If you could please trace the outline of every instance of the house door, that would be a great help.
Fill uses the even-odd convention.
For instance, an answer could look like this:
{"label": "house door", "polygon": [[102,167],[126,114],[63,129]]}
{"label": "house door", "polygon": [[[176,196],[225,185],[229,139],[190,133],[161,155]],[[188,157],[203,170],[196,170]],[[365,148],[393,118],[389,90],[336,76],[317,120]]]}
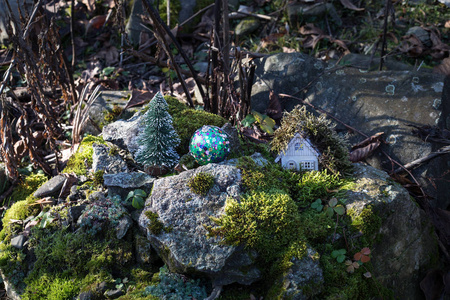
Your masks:
{"label": "house door", "polygon": [[287,163],[287,168],[290,169],[297,169],[297,165],[295,161],[291,160],[290,159]]}

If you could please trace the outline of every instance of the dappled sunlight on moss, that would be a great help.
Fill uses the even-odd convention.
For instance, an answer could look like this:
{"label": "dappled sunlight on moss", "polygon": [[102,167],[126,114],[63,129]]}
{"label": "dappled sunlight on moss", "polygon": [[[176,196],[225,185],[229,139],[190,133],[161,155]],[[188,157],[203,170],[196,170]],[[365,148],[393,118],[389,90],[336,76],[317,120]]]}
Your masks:
{"label": "dappled sunlight on moss", "polygon": [[77,175],[87,175],[88,169],[92,166],[93,160],[92,155],[93,157],[93,150],[92,145],[95,143],[102,144],[106,144],[102,137],[99,137],[88,135],[82,141],[76,153],[71,156],[64,171],[65,173],[69,173],[73,172]]}

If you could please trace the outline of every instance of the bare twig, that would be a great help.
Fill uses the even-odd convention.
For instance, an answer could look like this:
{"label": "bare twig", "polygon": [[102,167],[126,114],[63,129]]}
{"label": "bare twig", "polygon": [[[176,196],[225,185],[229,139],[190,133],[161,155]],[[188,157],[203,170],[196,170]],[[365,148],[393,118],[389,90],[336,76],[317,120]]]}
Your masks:
{"label": "bare twig", "polygon": [[71,0],[71,17],[70,28],[70,32],[72,48],[72,69],[74,70],[76,63],[76,56],[74,38],[74,9],[75,1],[73,0]]}
{"label": "bare twig", "polygon": [[[434,152],[432,152],[426,156],[420,158],[409,163],[405,165],[404,165],[404,169],[411,169],[419,166],[423,163],[441,155],[445,154],[450,153],[450,146],[445,146],[441,148]],[[402,172],[403,168],[398,168],[392,173],[397,173]]]}
{"label": "bare twig", "polygon": [[[205,94],[203,88],[198,80],[198,76],[191,62],[171,31],[169,27],[162,21],[157,12],[150,2],[147,0],[143,0],[144,5],[152,18],[152,19],[156,20],[158,24],[160,24],[162,28],[165,32],[170,38],[181,55],[192,74],[192,76],[197,85],[201,95],[204,100],[205,98]],[[182,79],[180,77],[180,82]]]}
{"label": "bare twig", "polygon": [[383,32],[381,48],[380,63],[379,69],[381,72],[384,63],[385,57],[386,40],[387,34],[388,21],[391,3],[392,3],[391,0],[386,0],[385,9],[384,21],[383,28]]}

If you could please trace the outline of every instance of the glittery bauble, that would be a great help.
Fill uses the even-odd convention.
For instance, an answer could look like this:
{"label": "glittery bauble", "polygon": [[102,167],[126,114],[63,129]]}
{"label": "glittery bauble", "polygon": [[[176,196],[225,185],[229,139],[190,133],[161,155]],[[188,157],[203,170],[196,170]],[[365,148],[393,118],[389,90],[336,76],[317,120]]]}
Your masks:
{"label": "glittery bauble", "polygon": [[209,163],[217,163],[223,161],[227,157],[231,150],[228,135],[220,128],[215,126],[205,125],[194,133],[191,139],[189,149],[191,154],[200,165],[205,165]]}

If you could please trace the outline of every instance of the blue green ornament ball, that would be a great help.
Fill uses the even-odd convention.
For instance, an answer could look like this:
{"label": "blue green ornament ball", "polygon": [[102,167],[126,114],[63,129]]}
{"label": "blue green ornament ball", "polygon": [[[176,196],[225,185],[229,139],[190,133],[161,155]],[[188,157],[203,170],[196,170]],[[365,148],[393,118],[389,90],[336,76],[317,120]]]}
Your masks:
{"label": "blue green ornament ball", "polygon": [[220,128],[215,126],[206,125],[195,131],[190,141],[190,145],[189,147],[190,153],[200,165],[205,165],[209,163],[217,163],[225,160],[229,153],[231,152],[229,139],[227,134]]}

